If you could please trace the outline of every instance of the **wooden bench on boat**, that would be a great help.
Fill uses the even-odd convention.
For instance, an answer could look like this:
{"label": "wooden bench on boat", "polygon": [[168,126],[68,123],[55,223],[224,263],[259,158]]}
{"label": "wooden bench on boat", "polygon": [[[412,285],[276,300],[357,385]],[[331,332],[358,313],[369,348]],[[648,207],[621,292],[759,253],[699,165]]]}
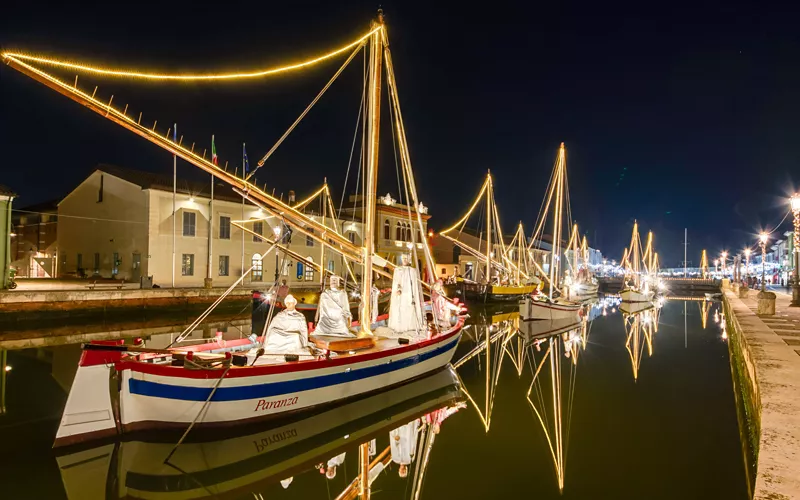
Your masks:
{"label": "wooden bench on boat", "polygon": [[355,337],[351,338],[345,337],[317,335],[310,335],[310,341],[315,344],[317,348],[331,351],[339,353],[344,352],[356,351],[373,348],[376,344],[376,337]]}

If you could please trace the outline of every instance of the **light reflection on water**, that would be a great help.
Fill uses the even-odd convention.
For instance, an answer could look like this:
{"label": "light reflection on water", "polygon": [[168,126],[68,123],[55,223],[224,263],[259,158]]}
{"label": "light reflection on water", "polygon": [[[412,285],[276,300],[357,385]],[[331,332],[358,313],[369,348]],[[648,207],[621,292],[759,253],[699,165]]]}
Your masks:
{"label": "light reflection on water", "polygon": [[[57,456],[49,449],[80,351],[77,345],[45,347],[48,341],[38,340],[37,348],[8,352],[7,363],[12,367],[4,387],[6,414],[0,417],[0,439],[17,453],[0,458],[0,481],[13,498],[195,498],[211,496],[242,498],[357,498],[360,478],[368,469],[372,493],[383,498],[491,497],[588,498],[748,498],[735,403],[718,303],[672,301],[659,308],[628,308],[612,299],[588,307],[580,321],[522,322],[513,310],[474,310],[453,362],[455,367],[391,390],[304,417],[238,431],[236,435],[203,435],[203,441],[183,444],[167,465],[163,463],[177,438],[146,439],[104,444]],[[168,345],[176,332],[152,330],[147,346]],[[249,332],[243,320],[223,334],[234,339]],[[206,338],[232,322],[228,320],[194,335]]]}

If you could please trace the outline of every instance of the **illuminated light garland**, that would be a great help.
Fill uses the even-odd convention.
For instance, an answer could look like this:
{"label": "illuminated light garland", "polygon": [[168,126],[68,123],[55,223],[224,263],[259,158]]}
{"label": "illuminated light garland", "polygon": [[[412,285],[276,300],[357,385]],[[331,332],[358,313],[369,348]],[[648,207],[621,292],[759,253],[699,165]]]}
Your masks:
{"label": "illuminated light garland", "polygon": [[134,70],[108,69],[50,58],[20,53],[4,52],[2,56],[4,60],[13,60],[19,63],[25,61],[57,67],[72,69],[78,71],[114,77],[123,77],[150,80],[199,81],[231,80],[264,77],[300,69],[325,61],[352,49],[377,32],[382,30],[383,26],[378,26],[364,35],[344,46],[326,54],[308,60],[279,67],[247,72],[211,74],[178,74],[152,73]]}

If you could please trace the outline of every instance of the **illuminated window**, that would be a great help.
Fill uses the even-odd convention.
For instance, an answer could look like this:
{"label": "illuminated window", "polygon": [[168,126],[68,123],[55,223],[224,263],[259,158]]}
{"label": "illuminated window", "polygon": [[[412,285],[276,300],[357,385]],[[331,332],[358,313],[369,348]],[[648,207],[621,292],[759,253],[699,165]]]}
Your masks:
{"label": "illuminated window", "polygon": [[[305,265],[305,275],[304,277],[305,281],[313,281],[314,279],[314,270],[313,266],[309,265]],[[312,262],[311,256],[307,257],[307,261]]]}
{"label": "illuminated window", "polygon": [[229,255],[219,255],[219,276],[229,276]]}
{"label": "illuminated window", "polygon": [[194,276],[194,254],[182,254],[182,268],[181,270],[182,276]]}
{"label": "illuminated window", "polygon": [[251,272],[251,281],[263,281],[263,270],[262,263],[263,265],[262,259],[260,254],[257,253],[253,255],[252,262],[253,268]]}

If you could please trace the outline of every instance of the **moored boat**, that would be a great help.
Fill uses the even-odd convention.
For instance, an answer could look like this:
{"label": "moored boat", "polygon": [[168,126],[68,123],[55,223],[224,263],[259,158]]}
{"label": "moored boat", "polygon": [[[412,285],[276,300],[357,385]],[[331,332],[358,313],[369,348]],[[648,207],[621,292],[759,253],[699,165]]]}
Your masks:
{"label": "moored boat", "polygon": [[[244,225],[254,220],[230,223],[270,244],[250,268],[165,350],[111,343],[86,345],[56,436],[56,446],[139,429],[181,427],[186,429],[237,425],[328,405],[397,386],[441,369],[450,363],[464,324],[458,305],[450,303],[429,275],[424,282],[419,269],[408,264],[409,260],[430,270],[436,268],[427,241],[413,241],[423,229],[419,199],[410,160],[392,60],[382,14],[368,32],[347,47],[354,50],[334,78],[364,49],[369,69],[364,98],[364,205],[363,238],[359,245],[341,233],[337,224],[331,227],[274,197],[249,180],[271,155],[267,153],[252,172],[239,175],[219,166],[215,154],[210,161],[184,146],[182,140],[141,124],[116,107],[80,90],[77,85],[46,72],[41,66],[65,67],[97,77],[116,78],[120,72],[17,54],[3,53],[5,63],[234,187],[234,191],[264,211],[276,238],[271,241]],[[319,244],[323,258],[330,251],[342,258],[351,276],[358,276],[361,301],[358,311],[359,321],[353,321],[346,293],[338,288],[338,277],[332,277],[328,307],[320,305],[310,337],[302,314],[292,307],[279,314],[288,330],[255,332],[248,338],[186,346],[186,337],[272,251],[282,250],[284,256],[293,254],[285,244],[286,227]],[[391,263],[376,254],[375,221],[379,153],[381,86],[387,86],[403,177],[410,202],[406,216],[418,226],[409,243],[413,256],[404,255],[400,263]],[[378,317],[373,300],[380,292],[373,284],[376,274],[393,279],[388,316]],[[311,65],[344,52],[344,48],[308,62],[274,71],[256,71],[245,77],[261,77]],[[172,75],[180,81],[238,80],[242,75],[217,75],[211,78],[206,75]],[[321,275],[333,273],[326,266],[303,259]],[[423,298],[423,285],[429,289],[430,303]],[[174,79],[160,73],[156,79],[167,81]],[[289,348],[296,343],[299,353]]]}

